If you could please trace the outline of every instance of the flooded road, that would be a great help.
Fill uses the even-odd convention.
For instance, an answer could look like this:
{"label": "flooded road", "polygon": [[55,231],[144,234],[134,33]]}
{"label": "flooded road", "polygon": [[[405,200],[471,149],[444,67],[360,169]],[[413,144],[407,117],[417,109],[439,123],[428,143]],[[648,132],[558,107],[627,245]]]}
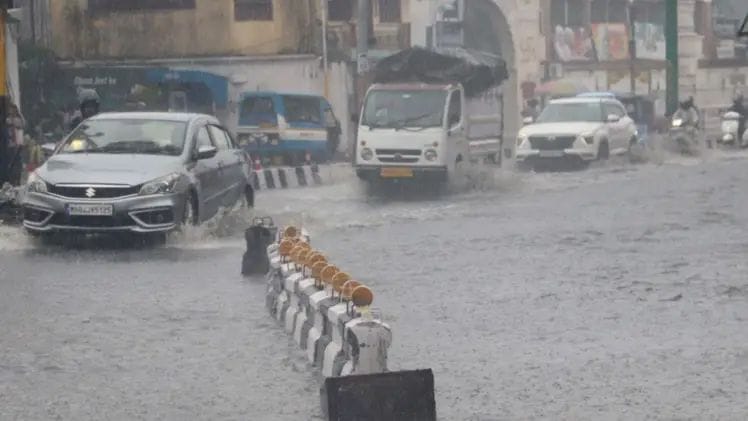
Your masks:
{"label": "flooded road", "polygon": [[[357,181],[311,189],[264,192],[257,197],[261,210],[285,222],[303,223],[311,232],[314,246],[326,252],[334,263],[374,289],[376,305],[393,328],[394,340],[390,353],[391,369],[434,368],[437,391],[437,408],[440,420],[569,419],[745,419],[748,403],[748,156],[717,153],[705,160],[673,158],[662,164],[631,165],[615,161],[577,172],[543,174],[500,172],[485,189],[435,198],[367,198]],[[246,280],[238,275],[242,249],[240,234],[224,238],[192,238],[155,249],[40,250],[13,229],[0,227],[0,344],[0,419],[241,419],[304,420],[318,416],[317,384],[301,355],[265,312],[262,280]]]}

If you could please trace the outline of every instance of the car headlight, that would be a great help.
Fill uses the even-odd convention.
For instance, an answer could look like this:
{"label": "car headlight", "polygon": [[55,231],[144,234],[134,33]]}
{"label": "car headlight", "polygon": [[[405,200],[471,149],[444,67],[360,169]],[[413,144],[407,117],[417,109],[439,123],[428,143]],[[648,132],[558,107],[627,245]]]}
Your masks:
{"label": "car headlight", "polygon": [[527,136],[525,135],[518,135],[517,140],[516,138],[517,146],[519,147],[526,143],[527,139]]}
{"label": "car headlight", "polygon": [[139,193],[141,195],[145,195],[166,194],[174,192],[178,181],[181,176],[177,173],[173,173],[168,175],[144,184]]}
{"label": "car headlight", "polygon": [[728,141],[734,140],[733,139],[733,135],[728,133],[723,136],[723,140]]}
{"label": "car headlight", "polygon": [[672,120],[672,127],[678,128],[676,127],[681,127],[683,123],[683,120],[679,118]]}
{"label": "car headlight", "polygon": [[369,148],[363,148],[361,151],[360,155],[363,160],[368,161],[372,159],[373,157],[373,151]]}
{"label": "car headlight", "polygon": [[429,149],[425,151],[424,156],[427,161],[434,161],[437,159],[438,155],[437,151],[433,149]]}
{"label": "car headlight", "polygon": [[48,193],[47,183],[40,177],[35,173],[30,174],[28,178],[27,185],[27,192],[43,193]]}

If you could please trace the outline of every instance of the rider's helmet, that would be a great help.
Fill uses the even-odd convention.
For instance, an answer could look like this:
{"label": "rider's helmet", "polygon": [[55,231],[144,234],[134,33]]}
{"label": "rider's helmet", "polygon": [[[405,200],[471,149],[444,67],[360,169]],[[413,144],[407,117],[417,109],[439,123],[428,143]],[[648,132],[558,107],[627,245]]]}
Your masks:
{"label": "rider's helmet", "polygon": [[684,99],[679,102],[679,105],[682,110],[687,110],[690,108],[691,104],[689,100],[690,99]]}
{"label": "rider's helmet", "polygon": [[736,105],[742,105],[744,101],[744,97],[742,93],[741,92],[737,92],[733,97],[733,103]]}
{"label": "rider's helmet", "polygon": [[98,114],[100,106],[100,99],[98,93],[93,89],[82,89],[78,95],[79,105],[81,113],[84,119],[88,118],[94,115]]}

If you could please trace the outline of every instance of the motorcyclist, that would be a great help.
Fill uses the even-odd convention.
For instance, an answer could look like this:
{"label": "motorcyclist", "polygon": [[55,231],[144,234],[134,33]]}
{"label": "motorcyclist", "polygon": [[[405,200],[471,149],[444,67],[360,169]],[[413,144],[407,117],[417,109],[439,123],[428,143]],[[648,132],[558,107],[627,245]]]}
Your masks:
{"label": "motorcyclist", "polygon": [[686,127],[698,128],[700,123],[699,118],[699,114],[693,103],[692,96],[687,99],[683,100],[679,103],[679,107],[672,119],[680,119],[683,121],[682,126]]}
{"label": "motorcyclist", "polygon": [[738,113],[740,115],[739,122],[738,134],[738,138],[742,138],[743,134],[745,131],[745,123],[748,116],[748,111],[744,104],[744,98],[742,94],[739,94],[734,97],[733,102],[729,110],[730,111]]}
{"label": "motorcyclist", "polygon": [[92,89],[84,89],[79,92],[78,100],[79,98],[79,108],[80,114],[73,118],[70,130],[73,130],[83,121],[98,114],[100,110],[100,99],[98,93]]}

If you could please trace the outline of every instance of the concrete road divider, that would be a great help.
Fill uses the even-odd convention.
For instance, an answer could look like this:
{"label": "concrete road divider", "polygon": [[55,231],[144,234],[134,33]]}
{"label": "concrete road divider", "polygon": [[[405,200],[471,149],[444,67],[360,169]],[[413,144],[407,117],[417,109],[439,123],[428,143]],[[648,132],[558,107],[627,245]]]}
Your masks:
{"label": "concrete road divider", "polygon": [[[270,231],[276,233],[275,242],[265,248],[267,260],[263,263],[250,258],[250,265],[268,265],[266,304],[267,309],[306,354],[308,360],[326,380],[321,389],[322,407],[330,420],[409,420],[436,421],[432,370],[389,372],[387,366],[388,352],[392,339],[391,327],[375,316],[371,306],[374,300],[373,291],[330,262],[324,254],[312,247],[308,233],[295,227],[288,227],[282,230],[268,227],[268,220],[259,220],[247,232],[247,251],[244,256],[256,254],[249,248],[263,246],[262,240]],[[372,393],[351,395],[346,386],[368,384]],[[243,272],[253,270],[243,266]]]}
{"label": "concrete road divider", "polygon": [[252,175],[252,184],[255,191],[271,189],[278,189],[300,187],[304,187],[323,184],[319,166],[315,164],[295,167],[273,167],[253,170]]}

